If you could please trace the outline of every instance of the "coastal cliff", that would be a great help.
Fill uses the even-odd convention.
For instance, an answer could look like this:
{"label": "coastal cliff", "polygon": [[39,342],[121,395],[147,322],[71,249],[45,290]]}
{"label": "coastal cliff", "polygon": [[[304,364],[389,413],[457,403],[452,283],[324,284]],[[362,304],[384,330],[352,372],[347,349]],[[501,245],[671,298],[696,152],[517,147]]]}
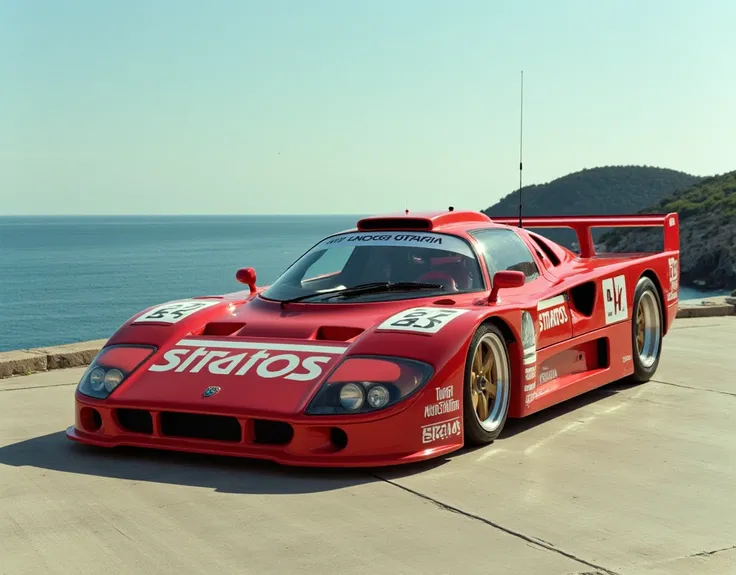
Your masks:
{"label": "coastal cliff", "polygon": [[[675,170],[645,166],[606,166],[577,171],[544,184],[522,187],[523,212],[526,216],[549,215],[615,215],[635,213],[655,203],[679,190],[685,189],[702,180],[702,178]],[[518,216],[519,194],[518,190],[507,195],[491,207],[482,211],[490,217]],[[569,248],[574,249],[575,235],[570,229],[531,229]],[[605,230],[594,230],[593,236],[596,242]]]}
{"label": "coastal cliff", "polygon": [[[732,289],[736,286],[736,171],[710,177],[699,177],[674,170],[642,166],[609,166],[582,170],[541,185],[533,185],[522,188],[524,215],[605,215],[677,212],[680,218],[681,285],[711,290]],[[649,252],[661,250],[663,246],[662,229],[632,228],[609,230],[593,230],[597,251],[620,252]],[[491,217],[518,215],[518,190],[483,211]],[[574,232],[567,229],[531,229],[571,249],[576,249]]]}
{"label": "coastal cliff", "polygon": [[[663,198],[638,213],[660,213],[677,212],[680,218],[681,284],[709,289],[732,289],[736,284],[736,170],[722,175],[706,178],[694,185]],[[598,239],[602,251],[617,252],[655,251],[662,248],[662,231],[658,229],[645,229],[633,228],[608,232]]]}

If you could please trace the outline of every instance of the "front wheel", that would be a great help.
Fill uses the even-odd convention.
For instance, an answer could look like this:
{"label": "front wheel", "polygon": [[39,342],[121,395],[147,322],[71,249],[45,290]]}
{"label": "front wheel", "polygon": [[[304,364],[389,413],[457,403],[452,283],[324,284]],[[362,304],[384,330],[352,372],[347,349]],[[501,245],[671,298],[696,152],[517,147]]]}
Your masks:
{"label": "front wheel", "polygon": [[649,381],[654,375],[658,367],[662,350],[663,330],[663,318],[660,298],[653,282],[647,277],[642,277],[637,284],[634,294],[632,325],[632,353],[634,365],[634,372],[628,379],[634,383],[643,383]]}
{"label": "front wheel", "polygon": [[481,325],[472,338],[466,361],[464,384],[464,423],[466,443],[474,445],[484,445],[492,443],[500,434],[506,422],[510,401],[511,375],[509,356],[505,340],[499,329],[493,325]]}

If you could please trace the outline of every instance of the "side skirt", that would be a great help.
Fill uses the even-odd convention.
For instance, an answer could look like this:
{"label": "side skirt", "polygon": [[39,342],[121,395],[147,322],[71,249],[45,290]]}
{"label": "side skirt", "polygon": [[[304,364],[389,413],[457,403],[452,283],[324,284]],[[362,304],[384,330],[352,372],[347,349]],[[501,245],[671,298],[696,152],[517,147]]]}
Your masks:
{"label": "side skirt", "polygon": [[628,320],[537,350],[535,366],[521,366],[519,376],[514,378],[519,384],[512,396],[509,417],[524,417],[625,377],[633,373],[634,369],[632,357],[631,321]]}

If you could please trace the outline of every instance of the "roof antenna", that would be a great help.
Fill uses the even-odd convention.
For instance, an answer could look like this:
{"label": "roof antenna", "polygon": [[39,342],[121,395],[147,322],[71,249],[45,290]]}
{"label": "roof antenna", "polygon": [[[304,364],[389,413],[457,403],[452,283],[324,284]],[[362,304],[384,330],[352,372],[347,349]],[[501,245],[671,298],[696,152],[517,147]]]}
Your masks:
{"label": "roof antenna", "polygon": [[522,161],[523,141],[523,69],[521,72],[521,83],[520,106],[520,137],[519,160],[519,227],[523,229],[522,212],[523,208],[522,195],[522,175],[523,165]]}

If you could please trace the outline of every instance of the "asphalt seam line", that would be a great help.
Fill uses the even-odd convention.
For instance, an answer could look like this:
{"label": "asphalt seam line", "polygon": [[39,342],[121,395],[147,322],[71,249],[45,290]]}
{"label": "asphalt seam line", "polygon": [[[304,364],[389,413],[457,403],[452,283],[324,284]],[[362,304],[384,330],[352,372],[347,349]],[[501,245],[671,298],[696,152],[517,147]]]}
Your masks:
{"label": "asphalt seam line", "polygon": [[736,397],[736,393],[718,390],[703,388],[694,387],[683,384],[679,384],[652,379],[651,382],[667,385],[685,389],[703,392],[708,392],[735,397]]}
{"label": "asphalt seam line", "polygon": [[545,541],[531,537],[517,531],[504,527],[485,518],[471,513],[445,503],[388,479],[376,474],[371,474],[373,477],[412,494],[433,504],[442,510],[452,512],[481,522],[514,537],[521,539],[533,545],[563,556],[582,564],[600,571],[607,575],[621,575],[616,572],[590,562],[564,551]]}
{"label": "asphalt seam line", "polygon": [[4,388],[0,386],[0,392],[6,392],[21,391],[39,389],[43,389],[55,387],[61,387],[68,386],[77,385],[77,383],[73,382],[72,383],[50,384],[33,386],[11,387]]}
{"label": "asphalt seam line", "polygon": [[736,549],[736,545],[720,549],[709,551],[705,551],[697,553],[690,555],[690,557],[706,557],[714,555],[722,552],[729,551]]}

